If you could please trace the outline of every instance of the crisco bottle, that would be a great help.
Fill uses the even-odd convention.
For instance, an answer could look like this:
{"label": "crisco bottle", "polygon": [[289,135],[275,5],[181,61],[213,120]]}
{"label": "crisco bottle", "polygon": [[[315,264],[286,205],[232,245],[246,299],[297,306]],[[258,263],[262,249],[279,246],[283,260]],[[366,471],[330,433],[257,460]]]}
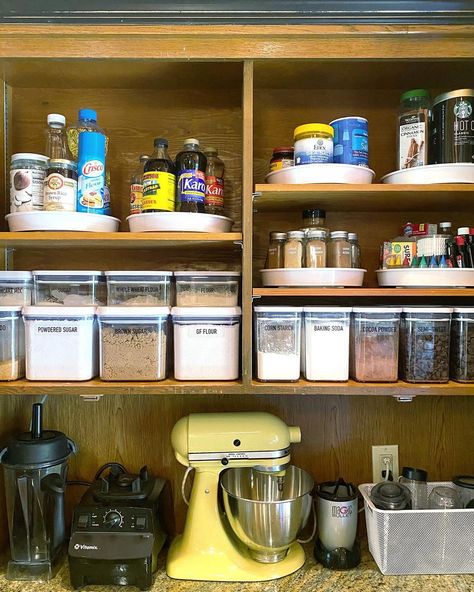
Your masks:
{"label": "crisco bottle", "polygon": [[183,212],[205,213],[205,204],[206,186],[205,175],[207,163],[207,158],[199,149],[199,140],[192,138],[184,140],[184,148],[176,157],[176,167],[178,176],[177,195],[177,209]]}
{"label": "crisco bottle", "polygon": [[206,178],[205,212],[209,214],[224,215],[224,174],[225,164],[218,156],[218,152],[216,148],[209,147],[204,150],[205,157],[207,157]]}

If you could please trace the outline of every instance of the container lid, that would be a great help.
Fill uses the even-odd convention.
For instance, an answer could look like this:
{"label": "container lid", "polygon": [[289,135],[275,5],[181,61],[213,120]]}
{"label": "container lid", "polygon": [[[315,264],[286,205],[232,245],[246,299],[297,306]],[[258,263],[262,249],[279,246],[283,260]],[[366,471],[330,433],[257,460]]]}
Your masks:
{"label": "container lid", "polygon": [[273,154],[284,152],[285,153],[291,152],[292,154],[294,151],[294,147],[292,146],[280,146],[273,148]]}
{"label": "container lid", "polygon": [[[163,146],[168,147],[168,140],[164,138],[159,137],[154,139],[154,147]],[[148,156],[147,158],[149,158]]]}
{"label": "container lid", "polygon": [[188,138],[184,140],[184,146],[189,145],[197,145],[198,147],[200,146],[200,142],[198,139],[194,138]]}
{"label": "container lid", "polygon": [[95,110],[87,108],[84,108],[79,110],[78,115],[78,119],[81,120],[88,120],[97,121],[97,114]]}
{"label": "container lid", "polygon": [[30,306],[24,306],[22,310],[24,316],[31,316],[37,318],[43,318],[58,317],[62,318],[75,317],[87,317],[95,315],[97,308],[94,306],[77,306],[73,307],[61,306],[37,306],[34,305]]}
{"label": "container lid", "polygon": [[402,313],[452,313],[454,308],[448,307],[403,307]]}
{"label": "container lid", "polygon": [[329,312],[338,313],[336,312],[345,313],[350,312],[354,309],[351,307],[329,306],[305,306],[302,310],[306,313],[310,313],[315,312],[320,313]]}
{"label": "container lid", "polygon": [[371,307],[353,307],[353,313],[371,313],[375,314],[384,313],[401,313],[403,309],[400,307],[392,306],[394,307],[380,307],[375,306]]}
{"label": "container lid", "polygon": [[5,312],[14,312],[21,313],[22,310],[22,306],[16,306],[12,305],[8,306],[4,306],[0,305],[0,313]]}
{"label": "container lid", "polygon": [[287,237],[287,233],[283,232],[276,231],[272,231],[271,233],[270,231],[270,239],[286,239]]}
{"label": "container lid", "polygon": [[460,235],[469,235],[469,227],[459,227],[457,230],[457,234]]}
{"label": "container lid", "polygon": [[357,233],[355,233],[349,232],[348,235],[348,239],[351,240],[358,240],[358,236]]}
{"label": "container lid", "polygon": [[151,159],[150,155],[146,154],[141,154],[138,159],[140,163],[146,162],[147,161]]}
{"label": "container lid", "polygon": [[410,467],[402,467],[402,477],[412,480],[417,481],[427,482],[428,474],[426,470]]}
{"label": "container lid", "polygon": [[443,101],[455,98],[459,98],[465,96],[470,97],[474,97],[474,89],[460,89],[441,94],[435,97],[433,102],[433,106]]}
{"label": "container lid", "polygon": [[171,311],[172,316],[179,317],[194,317],[209,318],[222,317],[241,316],[241,307],[173,307]]}
{"label": "container lid", "polygon": [[326,218],[326,211],[323,209],[316,208],[314,209],[307,209],[303,210],[302,215],[303,219],[310,217],[313,217]]}
{"label": "container lid", "polygon": [[348,236],[348,235],[347,231],[333,231],[330,233],[330,237],[333,238],[347,238]]}
{"label": "container lid", "polygon": [[453,483],[458,486],[474,490],[474,475],[461,475],[453,478]]}
{"label": "container lid", "polygon": [[358,489],[351,483],[346,482],[341,478],[336,481],[330,481],[321,483],[317,488],[317,495],[323,499],[336,502],[351,501],[358,498]]}
{"label": "container lid", "polygon": [[175,277],[187,277],[191,276],[196,277],[206,277],[210,276],[221,277],[229,276],[234,277],[240,277],[242,272],[230,271],[195,271],[189,270],[191,271],[175,271],[174,274]]}
{"label": "container lid", "polygon": [[2,464],[9,466],[37,466],[49,465],[63,462],[71,453],[76,451],[75,444],[67,438],[65,434],[61,432],[53,430],[43,430],[42,423],[42,404],[33,404],[32,431],[22,433],[14,437],[9,441],[0,458]]}
{"label": "container lid", "polygon": [[294,313],[298,313],[303,312],[303,307],[283,306],[255,306],[254,309],[255,312],[273,312],[277,313],[281,312]]}
{"label": "container lid", "polygon": [[95,270],[94,271],[86,270],[33,270],[32,273],[33,276],[40,276],[44,275],[51,276],[104,276],[104,272]]}
{"label": "container lid", "polygon": [[295,128],[294,132],[294,136],[295,140],[299,134],[310,133],[322,133],[329,134],[332,138],[334,135],[334,129],[330,125],[318,123],[307,124],[301,125]]}
{"label": "container lid", "polygon": [[330,123],[331,127],[334,123],[341,121],[348,120],[352,120],[354,119],[368,123],[367,122],[369,121],[365,118],[360,116],[348,116],[339,118],[336,119],[331,121]]}
{"label": "container lid", "polygon": [[466,313],[474,313],[474,307],[454,307],[453,309],[453,313],[461,314]]}
{"label": "container lid", "polygon": [[74,161],[66,159],[50,159],[49,164],[50,167],[53,167],[55,165],[62,165],[63,168],[68,167],[73,169],[77,169],[77,163]]}
{"label": "container lid", "polygon": [[315,228],[316,229],[310,229],[306,231],[306,236],[308,239],[315,238],[321,238],[326,239],[327,235],[327,231],[322,229],[319,230]]}
{"label": "container lid", "polygon": [[415,90],[410,90],[403,93],[400,98],[400,101],[403,101],[409,99],[420,97],[429,98],[431,97],[430,92],[429,90],[425,89],[413,89]]}
{"label": "container lid", "polygon": [[163,276],[168,277],[173,276],[173,272],[167,271],[138,271],[135,270],[131,271],[107,271],[103,273],[107,277],[112,277],[131,276],[138,277],[143,276],[150,277],[159,276]]}
{"label": "container lid", "polygon": [[66,119],[64,115],[55,113],[52,113],[47,115],[47,124],[54,123],[58,123],[64,126],[65,126],[66,122]]}
{"label": "container lid", "polygon": [[3,280],[27,280],[32,278],[32,273],[29,271],[0,271],[0,282]]}
{"label": "container lid", "polygon": [[156,317],[167,317],[170,313],[170,307],[157,307],[149,306],[141,307],[119,306],[107,306],[105,307],[97,307],[97,316],[101,318],[112,317],[118,317],[126,319],[129,318],[142,318],[144,317],[152,319]]}
{"label": "container lid", "polygon": [[305,234],[303,231],[299,231],[298,230],[294,231],[290,231],[287,233],[287,237],[290,238],[299,238],[303,239]]}
{"label": "container lid", "polygon": [[11,156],[11,162],[13,162],[19,160],[38,160],[43,162],[46,164],[48,163],[49,159],[47,156],[39,154],[33,153],[16,153]]}
{"label": "container lid", "polygon": [[411,494],[409,489],[401,483],[387,481],[383,481],[375,485],[372,489],[370,495],[372,502],[379,508],[387,510],[402,510],[410,507]]}

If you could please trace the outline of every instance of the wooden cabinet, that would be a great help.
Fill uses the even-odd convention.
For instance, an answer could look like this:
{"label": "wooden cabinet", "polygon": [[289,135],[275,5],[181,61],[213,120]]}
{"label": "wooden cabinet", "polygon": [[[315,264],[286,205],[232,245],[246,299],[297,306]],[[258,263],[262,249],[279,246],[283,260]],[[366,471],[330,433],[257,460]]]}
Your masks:
{"label": "wooden cabinet", "polygon": [[[474,190],[466,186],[423,187],[264,186],[264,179],[273,146],[290,142],[295,125],[355,114],[369,119],[370,161],[378,179],[395,168],[395,118],[402,89],[425,86],[434,92],[469,86],[474,74],[473,26],[218,26],[214,27],[13,25],[0,27],[0,48],[4,141],[0,144],[1,186],[5,188],[2,214],[8,211],[7,160],[11,152],[43,150],[46,115],[53,111],[65,114],[69,122],[74,121],[79,107],[95,107],[110,138],[109,166],[111,171],[113,213],[125,221],[128,211],[127,182],[141,152],[151,150],[154,136],[168,137],[172,155],[180,149],[183,138],[195,135],[205,144],[216,145],[226,164],[226,211],[234,220],[233,232],[227,235],[132,235],[123,223],[118,235],[93,235],[66,233],[0,233],[6,263],[16,269],[242,269],[242,376],[237,382],[180,383],[172,379],[159,383],[104,383],[97,379],[84,383],[30,383],[25,380],[0,384],[0,445],[10,433],[26,428],[31,403],[43,395],[51,395],[45,407],[45,425],[60,429],[78,441],[81,453],[71,462],[71,478],[88,480],[102,462],[118,460],[134,471],[147,462],[151,470],[172,480],[180,529],[185,508],[179,493],[183,468],[174,460],[168,437],[175,420],[192,411],[266,409],[303,428],[303,443],[293,449],[295,463],[309,470],[318,481],[341,475],[358,483],[371,479],[370,452],[371,444],[399,443],[401,463],[425,467],[433,480],[473,471],[474,385],[434,385],[331,383],[260,384],[252,379],[252,297],[267,303],[347,303],[414,302],[473,303],[470,290],[379,290],[375,281],[379,244],[409,219],[451,220],[455,226],[474,217]],[[259,275],[264,260],[269,230],[298,227],[303,207],[313,204],[326,208],[330,227],[350,225],[360,235],[364,265],[369,271],[364,290],[262,290]],[[6,545],[5,506],[0,482],[0,547]],[[80,488],[73,487],[68,497],[71,506],[80,496]],[[84,400],[92,395],[103,395],[96,403]],[[411,404],[399,404],[395,398],[414,399]]]}

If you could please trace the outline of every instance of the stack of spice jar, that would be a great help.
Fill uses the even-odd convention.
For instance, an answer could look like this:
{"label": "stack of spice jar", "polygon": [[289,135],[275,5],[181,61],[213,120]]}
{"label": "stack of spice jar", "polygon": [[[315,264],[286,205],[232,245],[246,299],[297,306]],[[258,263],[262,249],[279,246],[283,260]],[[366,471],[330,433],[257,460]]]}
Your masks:
{"label": "stack of spice jar", "polygon": [[474,382],[474,308],[424,307],[353,307],[310,306],[304,307],[278,306],[259,306],[254,308],[256,375],[259,381],[297,381],[302,373],[308,381],[347,381],[349,377],[360,382],[396,382],[399,378],[411,383],[444,383],[451,379],[460,382]]}
{"label": "stack of spice jar", "polygon": [[326,227],[326,212],[322,209],[308,209],[303,211],[303,223],[301,229],[286,232],[274,231],[270,232],[270,237],[265,268],[270,269],[297,268],[360,268],[361,264],[360,248],[357,234],[343,230],[331,231]]}

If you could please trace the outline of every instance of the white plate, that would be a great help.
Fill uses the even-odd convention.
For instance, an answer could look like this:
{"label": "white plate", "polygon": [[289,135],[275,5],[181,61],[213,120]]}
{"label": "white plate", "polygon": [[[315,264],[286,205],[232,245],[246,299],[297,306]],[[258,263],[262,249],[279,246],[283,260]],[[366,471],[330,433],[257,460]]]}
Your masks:
{"label": "white plate", "polygon": [[285,269],[281,268],[279,269],[271,269],[261,270],[263,287],[270,287],[360,287],[363,285],[364,275],[367,271],[363,269],[339,268],[307,268]]}
{"label": "white plate", "polygon": [[312,183],[321,184],[371,184],[375,175],[374,171],[368,168],[360,166],[343,164],[308,164],[284,168],[280,170],[269,173],[266,177],[266,182],[270,184],[308,184]]}
{"label": "white plate", "polygon": [[443,288],[470,287],[474,287],[474,269],[463,269],[449,268],[445,269],[415,268],[396,268],[398,269],[376,270],[379,287],[411,287],[415,288],[438,287]]}
{"label": "white plate", "polygon": [[120,219],[114,217],[97,214],[77,212],[33,211],[27,212],[17,212],[6,215],[6,219],[11,232],[33,231],[74,231],[97,232],[117,232],[120,224]]}
{"label": "white plate", "polygon": [[206,214],[201,214],[185,212],[158,212],[154,213],[135,214],[127,218],[131,232],[194,232],[221,233],[230,232],[233,223],[232,219],[222,216]]}
{"label": "white plate", "polygon": [[474,183],[474,164],[468,163],[459,163],[455,164],[443,164],[420,166],[393,172],[382,177],[381,182],[388,184],[434,184],[457,183]]}

